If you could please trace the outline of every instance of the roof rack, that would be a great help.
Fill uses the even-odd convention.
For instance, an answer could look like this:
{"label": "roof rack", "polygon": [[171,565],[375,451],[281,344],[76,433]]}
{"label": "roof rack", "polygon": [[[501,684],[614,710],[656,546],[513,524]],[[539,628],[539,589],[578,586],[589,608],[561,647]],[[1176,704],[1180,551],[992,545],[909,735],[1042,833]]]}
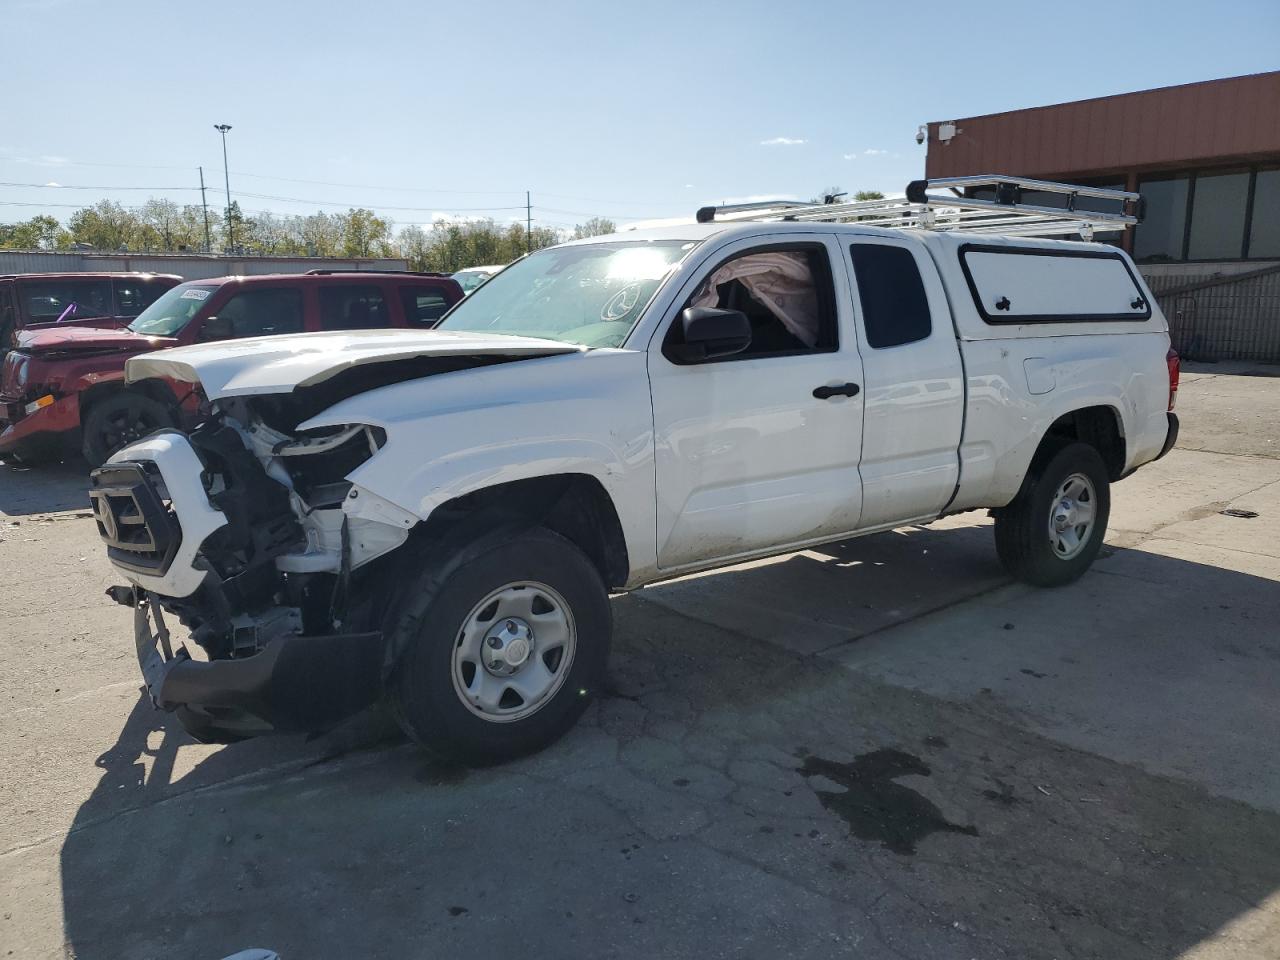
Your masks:
{"label": "roof rack", "polygon": [[[913,181],[907,185],[905,198],[842,202],[839,195],[825,197],[823,204],[781,200],[703,207],[696,212],[698,223],[773,220],[804,222],[856,222],[863,225],[1013,236],[1078,236],[1090,241],[1097,232],[1118,231],[1142,221],[1145,205],[1139,193],[998,175],[983,175]],[[1077,208],[1081,198],[1106,201],[1115,209],[1099,211]]]}
{"label": "roof rack", "polygon": [[355,274],[390,274],[441,278],[452,276],[445,272],[401,270],[361,270],[354,268],[314,268],[306,271],[304,275],[321,276]]}

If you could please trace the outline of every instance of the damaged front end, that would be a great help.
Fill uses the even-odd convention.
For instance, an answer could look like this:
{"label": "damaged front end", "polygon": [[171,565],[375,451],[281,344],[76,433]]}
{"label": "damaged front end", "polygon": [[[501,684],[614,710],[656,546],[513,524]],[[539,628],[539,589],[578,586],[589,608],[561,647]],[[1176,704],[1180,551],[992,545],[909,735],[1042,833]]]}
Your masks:
{"label": "damaged front end", "polygon": [[[380,621],[387,602],[386,578],[368,576],[367,565],[404,542],[418,518],[346,479],[386,441],[381,430],[363,424],[299,432],[306,412],[285,397],[221,400],[212,417],[187,435],[168,430],[124,449],[91,475],[91,495],[99,529],[111,560],[131,582],[108,591],[114,600],[133,607],[137,652],[147,688],[156,707],[173,711],[192,734],[206,742],[237,739],[271,731],[313,731],[328,728],[375,701],[380,696],[384,655]],[[205,656],[197,658],[171,639],[166,616],[176,617]]]}

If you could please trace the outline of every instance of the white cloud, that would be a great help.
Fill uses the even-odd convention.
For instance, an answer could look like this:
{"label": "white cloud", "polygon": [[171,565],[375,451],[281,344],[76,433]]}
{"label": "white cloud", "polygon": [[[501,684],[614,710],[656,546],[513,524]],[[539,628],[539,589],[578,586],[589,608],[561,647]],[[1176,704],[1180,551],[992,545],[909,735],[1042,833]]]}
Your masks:
{"label": "white cloud", "polygon": [[69,157],[45,155],[38,159],[43,163],[53,165],[61,165],[69,163]]}
{"label": "white cloud", "polygon": [[844,160],[856,160],[859,154],[853,153],[846,153],[842,155]]}
{"label": "white cloud", "polygon": [[691,183],[687,183],[685,184],[684,185],[685,189],[689,189],[693,188],[694,185]]}
{"label": "white cloud", "polygon": [[808,142],[803,138],[793,138],[782,136],[776,137],[760,141],[760,145],[769,146],[787,146],[802,145]]}
{"label": "white cloud", "polygon": [[863,151],[863,155],[868,156],[883,156],[887,155],[889,151],[882,149],[868,148]]}
{"label": "white cloud", "polygon": [[61,187],[62,185],[55,181],[50,181],[44,184],[45,187]]}

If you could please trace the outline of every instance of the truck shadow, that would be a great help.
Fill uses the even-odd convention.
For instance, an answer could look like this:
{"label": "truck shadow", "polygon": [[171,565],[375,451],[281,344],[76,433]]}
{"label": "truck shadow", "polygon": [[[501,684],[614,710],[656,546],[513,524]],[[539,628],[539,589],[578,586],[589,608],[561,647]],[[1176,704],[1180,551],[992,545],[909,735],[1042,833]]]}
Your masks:
{"label": "truck shadow", "polygon": [[61,462],[38,467],[31,467],[8,460],[0,460],[0,516],[19,517],[35,514],[89,508],[87,463],[77,456]]}
{"label": "truck shadow", "polygon": [[[993,956],[1095,955],[1173,960],[1280,892],[1280,814],[1210,794],[1190,781],[1145,772],[1027,732],[1010,685],[1059,683],[1042,660],[1053,644],[1028,640],[1033,627],[1052,639],[1066,609],[1089,605],[1114,618],[1110,597],[1122,592],[1133,613],[1065,653],[1099,678],[1125,668],[1129,702],[1167,713],[1172,740],[1179,717],[1211,707],[1226,715],[1213,730],[1275,730],[1275,706],[1224,690],[1256,689],[1259,671],[1275,676],[1280,644],[1260,626],[1280,619],[1280,591],[1272,580],[1139,551],[1117,550],[1079,583],[1059,591],[1002,591],[985,628],[952,612],[937,614],[940,630],[901,634],[903,663],[938,657],[938,635],[974,654],[1009,648],[1009,656],[977,657],[966,670],[991,672],[979,697],[959,704],[836,667],[781,637],[804,604],[825,604],[823,622],[842,626],[832,595],[864,597],[879,607],[891,580],[922,576],[933,536],[921,531],[851,543],[717,575],[697,618],[678,609],[700,597],[614,600],[617,631],[609,692],[569,737],[537,757],[464,776],[427,764],[408,746],[317,767],[314,761],[388,744],[386,735],[349,739],[330,752],[295,737],[219,749],[176,780],[187,735],[141,700],[99,764],[102,778],[80,808],[60,852],[66,951],[81,960],[138,955],[220,957],[252,944],[279,950],[285,959],[328,956],[396,957],[504,954],[705,956],[707,943],[769,955],[828,955],[834,930],[857,930],[875,954],[878,916],[893,924],[898,955],[972,955],[974,935]],[[956,827],[895,847],[863,841],[832,812],[861,769],[886,756],[897,760],[894,785],[871,790],[878,802],[931,808]],[[713,623],[735,593],[782,612],[746,635]],[[1270,741],[1193,742],[1207,767],[1228,746],[1244,769],[1270,765]],[[991,548],[974,533],[950,548],[986,584]],[[532,831],[509,831],[532,811],[553,811]],[[851,606],[845,636],[862,636]],[[1141,659],[1106,652],[1140,647]],[[881,815],[860,807],[858,822]]]}

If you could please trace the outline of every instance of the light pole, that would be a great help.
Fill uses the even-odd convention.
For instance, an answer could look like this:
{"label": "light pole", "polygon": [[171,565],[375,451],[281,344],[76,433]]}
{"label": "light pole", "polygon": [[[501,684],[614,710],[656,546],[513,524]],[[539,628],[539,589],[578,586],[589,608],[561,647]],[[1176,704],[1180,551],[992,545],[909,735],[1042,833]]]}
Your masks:
{"label": "light pole", "polygon": [[230,124],[218,124],[213,127],[221,133],[224,158],[224,179],[227,201],[227,211],[228,245],[234,252],[234,229],[232,217],[227,158],[226,135],[232,128]]}

